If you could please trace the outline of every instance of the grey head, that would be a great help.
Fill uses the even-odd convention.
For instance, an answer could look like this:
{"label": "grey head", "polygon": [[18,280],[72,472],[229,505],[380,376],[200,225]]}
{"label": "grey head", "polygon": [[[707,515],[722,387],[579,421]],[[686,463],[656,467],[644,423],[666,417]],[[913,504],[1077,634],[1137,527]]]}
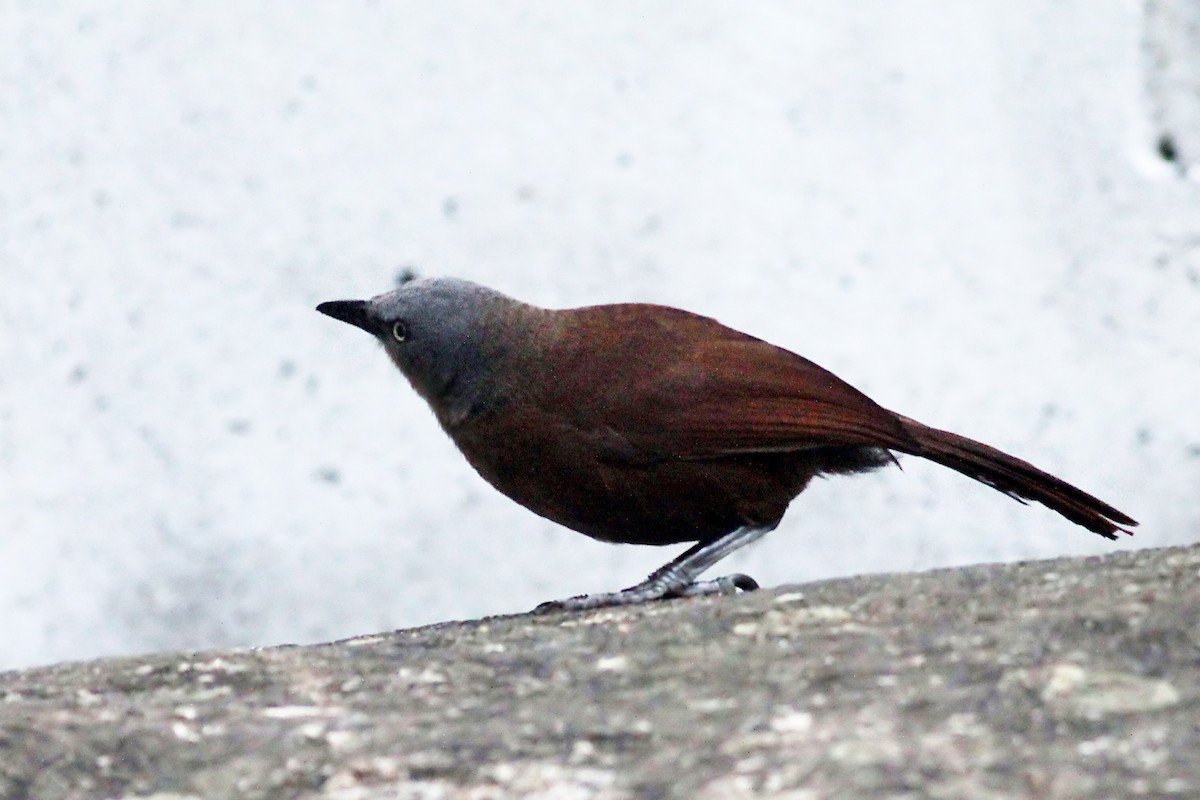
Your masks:
{"label": "grey head", "polygon": [[494,395],[495,362],[522,339],[524,325],[538,310],[484,286],[460,279],[446,277],[410,280],[394,290],[366,300],[340,300],[318,304],[317,311],[367,331],[381,342],[390,358],[435,411],[443,425],[451,426],[487,404]]}

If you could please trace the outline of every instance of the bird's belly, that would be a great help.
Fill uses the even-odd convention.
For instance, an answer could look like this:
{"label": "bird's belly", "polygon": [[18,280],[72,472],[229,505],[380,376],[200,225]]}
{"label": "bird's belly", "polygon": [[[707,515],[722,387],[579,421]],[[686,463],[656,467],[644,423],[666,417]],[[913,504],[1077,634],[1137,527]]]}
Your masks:
{"label": "bird's belly", "polygon": [[475,470],[498,490],[535,513],[591,537],[610,542],[660,545],[713,539],[743,525],[768,526],[776,524],[792,498],[802,490],[812,473],[782,457],[748,457],[695,461],[669,459],[644,463],[617,463],[597,457],[584,443],[567,436],[532,436],[510,429],[501,447],[490,434],[485,441],[476,433],[456,432],[454,439]]}

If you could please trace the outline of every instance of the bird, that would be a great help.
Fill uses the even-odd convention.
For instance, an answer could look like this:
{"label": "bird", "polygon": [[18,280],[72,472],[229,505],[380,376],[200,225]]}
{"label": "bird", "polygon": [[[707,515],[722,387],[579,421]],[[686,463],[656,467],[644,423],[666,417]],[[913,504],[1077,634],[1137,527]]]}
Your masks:
{"label": "bird", "polygon": [[928,458],[1024,503],[1037,502],[1107,540],[1131,532],[1138,522],[1112,506],[1025,461],[980,442],[926,425],[881,406],[853,386],[806,358],[702,315],[659,304],[623,303],[554,310],[528,304],[477,283],[453,277],[405,277],[397,288],[369,299],[322,302],[315,310],[374,335],[472,467],[493,487],[536,514],[600,541],[659,546],[690,543],[690,547],[639,583],[619,591],[586,594],[541,604],[536,611],[575,611],[690,596],[757,590],[757,581],[743,574],[697,580],[714,563],[776,529],[789,505],[816,477],[857,474],[898,463],[898,454]]}

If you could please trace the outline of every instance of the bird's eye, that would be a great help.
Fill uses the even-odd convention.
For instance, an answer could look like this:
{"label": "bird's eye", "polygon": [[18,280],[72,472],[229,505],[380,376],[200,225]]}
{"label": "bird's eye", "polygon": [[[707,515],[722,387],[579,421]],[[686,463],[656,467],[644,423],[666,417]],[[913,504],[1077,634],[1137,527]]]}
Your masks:
{"label": "bird's eye", "polygon": [[397,321],[393,323],[392,330],[392,334],[394,339],[399,342],[405,342],[409,335],[409,331],[407,325],[402,321]]}

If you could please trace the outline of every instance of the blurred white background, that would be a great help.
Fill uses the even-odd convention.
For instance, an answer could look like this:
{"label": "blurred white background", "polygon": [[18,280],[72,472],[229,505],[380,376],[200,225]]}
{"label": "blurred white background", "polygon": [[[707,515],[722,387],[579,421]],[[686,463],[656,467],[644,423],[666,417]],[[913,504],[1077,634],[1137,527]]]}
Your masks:
{"label": "blurred white background", "polygon": [[1011,451],[1095,493],[1143,521],[1137,537],[1113,545],[1039,507],[1023,507],[948,470],[909,458],[901,470],[814,484],[771,537],[722,565],[771,585],[841,575],[1194,542],[1200,538],[1200,186],[1188,173],[1189,140],[1169,127],[1200,104],[1161,14],[1197,4],[1083,0],[814,3],[656,2],[18,2],[0,2],[0,667],[160,649],[314,641],[453,618],[524,611],[545,599],[629,585],[680,550],[601,545],[528,513],[488,487],[460,458],[425,407],[368,337],[313,312],[317,301],[385,292],[402,268],[467,277],[544,306],[644,300],[690,308],[809,356],[897,411]]}

